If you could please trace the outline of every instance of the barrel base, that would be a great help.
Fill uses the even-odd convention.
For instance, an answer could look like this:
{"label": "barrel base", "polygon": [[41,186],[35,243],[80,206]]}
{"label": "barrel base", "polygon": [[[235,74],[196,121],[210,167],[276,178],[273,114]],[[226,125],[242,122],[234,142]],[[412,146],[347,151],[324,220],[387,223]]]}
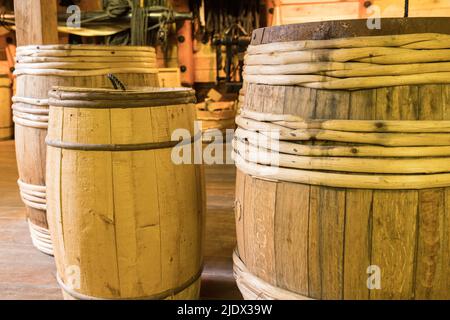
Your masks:
{"label": "barrel base", "polygon": [[46,254],[53,256],[53,247],[49,230],[46,229],[38,226],[34,224],[29,220],[28,219],[28,224],[32,241],[33,245],[40,251]]}
{"label": "barrel base", "polygon": [[247,268],[236,251],[233,254],[233,273],[238,287],[245,300],[312,300],[311,298],[277,287],[270,284],[251,273]]}
{"label": "barrel base", "polygon": [[[201,283],[201,279],[197,277],[197,280],[180,292],[174,295],[171,295],[160,300],[197,300],[199,299]],[[58,282],[61,288],[62,295],[64,300],[104,300],[100,298],[87,296],[79,294],[63,285],[58,276]],[[125,300],[155,300],[151,298],[137,298],[135,299],[125,299]],[[105,300],[124,300],[124,299],[116,299],[104,299]]]}

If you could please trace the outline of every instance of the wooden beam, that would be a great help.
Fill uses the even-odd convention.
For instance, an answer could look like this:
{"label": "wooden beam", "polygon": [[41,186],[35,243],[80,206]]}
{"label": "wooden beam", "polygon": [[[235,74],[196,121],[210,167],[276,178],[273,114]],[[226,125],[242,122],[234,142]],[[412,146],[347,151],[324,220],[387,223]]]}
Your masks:
{"label": "wooden beam", "polygon": [[14,0],[14,6],[16,25],[17,46],[29,45],[52,44],[58,44],[57,17],[57,2],[54,0]]}
{"label": "wooden beam", "polygon": [[[178,53],[178,61],[180,66],[181,74],[181,81],[184,86],[191,86],[194,84],[195,72],[194,54],[193,50],[192,26],[192,22],[188,20],[181,22],[181,26],[177,25]],[[190,12],[189,4],[189,0],[170,0],[174,10],[180,12]]]}

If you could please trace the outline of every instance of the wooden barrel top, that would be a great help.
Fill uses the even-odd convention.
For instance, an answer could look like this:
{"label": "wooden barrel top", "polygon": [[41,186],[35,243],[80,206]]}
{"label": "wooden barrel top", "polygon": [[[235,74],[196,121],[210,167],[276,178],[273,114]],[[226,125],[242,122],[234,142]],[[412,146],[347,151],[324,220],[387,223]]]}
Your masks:
{"label": "wooden barrel top", "polygon": [[450,17],[438,17],[434,18],[381,18],[381,29],[368,29],[366,19],[327,21],[287,25],[270,27],[257,29],[253,32],[251,45],[266,44],[266,43],[292,41],[305,40],[322,40],[338,38],[343,38],[359,36],[377,36],[397,34],[430,33],[435,33],[450,34]]}
{"label": "wooden barrel top", "polygon": [[194,90],[182,87],[178,88],[162,88],[132,87],[124,91],[115,89],[99,88],[56,87],[53,87],[49,94],[49,102],[50,106],[66,107],[75,108],[73,107],[86,108],[130,108],[187,104],[196,102]]}

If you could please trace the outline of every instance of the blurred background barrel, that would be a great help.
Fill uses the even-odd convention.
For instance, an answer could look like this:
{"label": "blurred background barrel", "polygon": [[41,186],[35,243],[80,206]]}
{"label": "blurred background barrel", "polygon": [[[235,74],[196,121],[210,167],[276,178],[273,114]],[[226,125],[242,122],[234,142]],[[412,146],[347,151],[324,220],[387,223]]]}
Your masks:
{"label": "blurred background barrel", "polygon": [[46,218],[45,167],[46,150],[44,141],[47,133],[48,121],[48,92],[54,85],[70,85],[82,87],[112,87],[107,74],[114,74],[124,83],[128,86],[158,86],[155,52],[153,48],[147,47],[104,46],[98,45],[44,45],[17,47],[16,58],[17,92],[13,99],[13,108],[16,136],[16,151],[19,174],[19,185],[22,198],[27,208],[28,219],[33,243],[37,248],[46,253],[52,254],[51,242]]}
{"label": "blurred background barrel", "polygon": [[[60,285],[67,299],[194,299],[198,298],[202,265],[202,239],[204,195],[200,166],[192,164],[176,165],[172,158],[172,148],[180,142],[171,139],[173,130],[182,129],[194,134],[195,100],[194,91],[190,89],[172,89],[132,90],[128,91],[72,88],[57,88],[50,93],[50,117],[48,138],[47,185],[48,213]],[[188,138],[181,143],[190,150],[192,141]],[[74,285],[74,271],[78,277]]]}
{"label": "blurred background barrel", "polygon": [[11,82],[7,74],[0,74],[0,141],[9,139],[13,137],[13,126],[11,110]]}

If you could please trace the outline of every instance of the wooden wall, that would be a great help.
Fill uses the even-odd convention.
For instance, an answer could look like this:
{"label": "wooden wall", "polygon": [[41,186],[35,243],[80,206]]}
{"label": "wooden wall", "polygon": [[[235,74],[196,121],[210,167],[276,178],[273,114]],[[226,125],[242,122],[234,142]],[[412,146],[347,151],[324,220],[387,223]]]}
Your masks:
{"label": "wooden wall", "polygon": [[[337,20],[367,18],[368,16],[372,16],[374,12],[379,12],[382,17],[404,17],[405,0],[373,0],[369,1],[363,0],[271,0],[274,7],[273,16],[269,21],[272,20],[272,25],[276,25],[302,23],[316,21]],[[415,17],[450,16],[450,0],[410,0],[409,11],[409,17]],[[371,8],[380,11],[372,11]]]}

